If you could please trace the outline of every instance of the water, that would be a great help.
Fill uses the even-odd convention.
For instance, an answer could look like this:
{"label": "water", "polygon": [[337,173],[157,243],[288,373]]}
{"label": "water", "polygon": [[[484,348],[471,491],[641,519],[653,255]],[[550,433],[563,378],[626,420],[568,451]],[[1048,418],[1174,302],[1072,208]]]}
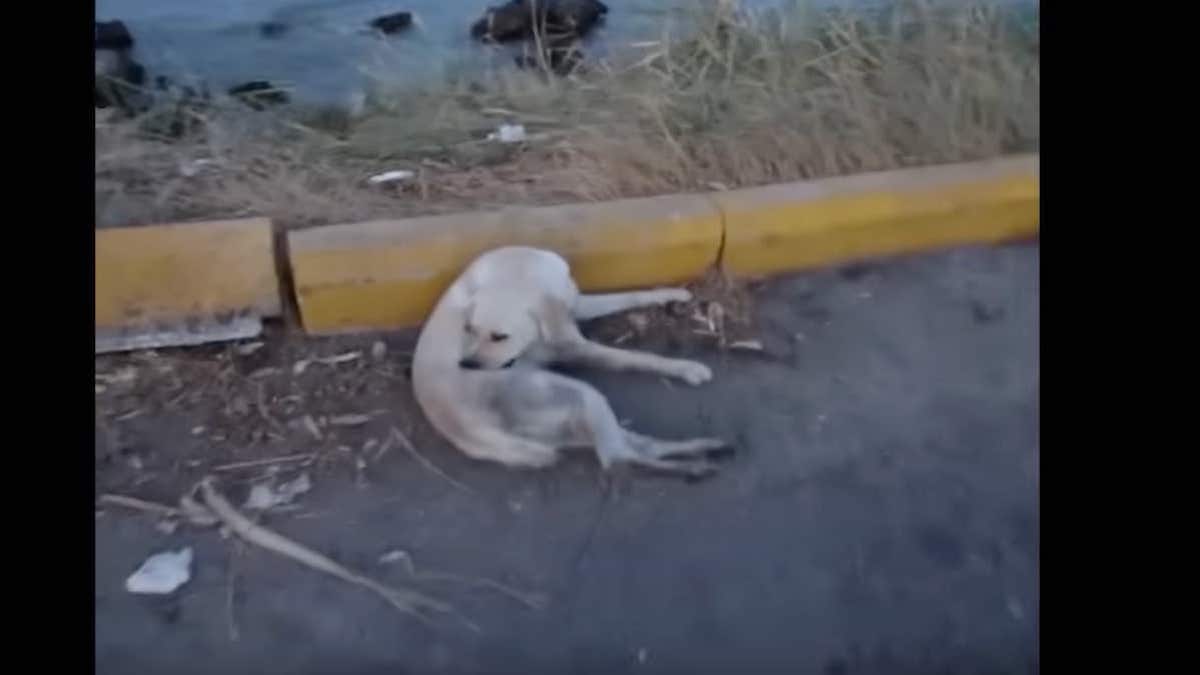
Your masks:
{"label": "water", "polygon": [[[441,80],[449,70],[480,68],[492,64],[511,65],[511,56],[471,41],[468,29],[488,5],[500,4],[503,0],[201,0],[96,0],[97,20],[122,19],[135,37],[135,57],[154,75],[166,75],[179,82],[206,82],[216,91],[250,80],[265,80],[292,90],[295,100],[336,105],[350,103],[362,93],[370,74],[384,74],[390,83],[417,85]],[[610,9],[606,23],[596,31],[586,51],[599,54],[629,43],[659,37],[664,21],[674,9],[697,0],[604,0]],[[419,24],[397,35],[385,37],[373,34],[365,28],[371,18],[398,11],[411,11]],[[263,38],[258,27],[267,21],[287,23],[289,30],[278,38]],[[782,0],[743,0],[743,5],[766,7]],[[864,0],[819,0],[819,5]]]}
{"label": "water", "polygon": [[[403,84],[437,81],[450,69],[498,63],[502,55],[471,40],[468,28],[490,3],[485,0],[203,0],[96,0],[97,20],[122,19],[136,38],[135,57],[155,75],[164,74],[175,80],[210,83],[213,89],[223,89],[243,81],[264,79],[293,89],[298,99],[322,102],[345,102],[364,87],[364,70],[386,73],[389,80]],[[610,0],[609,22],[597,33],[630,37],[653,31],[665,3],[660,0]],[[365,28],[369,19],[396,11],[411,11],[419,25],[393,36],[378,36]],[[279,38],[263,38],[258,26],[269,21],[286,23],[290,29]]]}

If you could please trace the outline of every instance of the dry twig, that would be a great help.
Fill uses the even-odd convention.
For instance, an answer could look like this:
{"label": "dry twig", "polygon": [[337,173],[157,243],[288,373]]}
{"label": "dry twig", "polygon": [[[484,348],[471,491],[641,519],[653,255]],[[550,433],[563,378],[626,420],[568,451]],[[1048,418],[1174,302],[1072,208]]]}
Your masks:
{"label": "dry twig", "polygon": [[430,471],[441,477],[455,487],[468,493],[474,494],[474,490],[451,477],[434,464],[429,460],[419,453],[413,443],[396,427],[392,427],[392,433],[402,447],[421,464]]}
{"label": "dry twig", "polygon": [[329,558],[258,524],[245,517],[222,496],[213,485],[213,479],[209,477],[200,482],[199,487],[205,505],[232,531],[244,540],[302,564],[312,569],[326,573],[350,583],[371,590],[399,611],[413,616],[425,623],[430,623],[430,614],[440,613],[453,615],[473,630],[478,631],[478,627],[459,614],[452,606],[417,591],[388,587],[368,577],[350,570]]}

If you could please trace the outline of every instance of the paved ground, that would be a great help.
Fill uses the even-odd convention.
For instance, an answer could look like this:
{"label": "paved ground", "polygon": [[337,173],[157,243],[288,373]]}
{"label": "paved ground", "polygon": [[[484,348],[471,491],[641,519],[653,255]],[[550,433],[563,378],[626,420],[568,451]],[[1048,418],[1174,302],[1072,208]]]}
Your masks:
{"label": "paved ground", "polygon": [[[96,660],[98,673],[480,673],[761,672],[814,673],[1037,673],[1038,447],[1038,248],[1029,245],[951,253],[785,279],[769,284],[759,294],[760,334],[766,354],[697,352],[716,369],[715,383],[694,391],[635,376],[589,375],[637,429],[666,436],[716,434],[736,439],[742,450],[715,479],[691,485],[650,477],[627,478],[606,492],[586,456],[541,474],[512,473],[464,459],[418,429],[415,437],[429,458],[475,492],[461,492],[395,450],[374,466],[367,486],[341,475],[326,475],[304,499],[307,517],[272,516],[270,526],[394,584],[406,580],[401,568],[377,562],[383,552],[403,548],[421,567],[490,577],[551,594],[549,608],[532,612],[495,593],[428,584],[483,627],[478,635],[447,621],[430,629],[397,614],[373,596],[255,549],[238,555],[231,604],[229,578],[230,546],[211,531],[159,532],[147,518],[108,511],[96,520]],[[196,548],[194,578],[175,598],[149,599],[124,593],[122,581],[149,553],[185,543]],[[173,436],[161,430],[140,442],[170,446]]]}

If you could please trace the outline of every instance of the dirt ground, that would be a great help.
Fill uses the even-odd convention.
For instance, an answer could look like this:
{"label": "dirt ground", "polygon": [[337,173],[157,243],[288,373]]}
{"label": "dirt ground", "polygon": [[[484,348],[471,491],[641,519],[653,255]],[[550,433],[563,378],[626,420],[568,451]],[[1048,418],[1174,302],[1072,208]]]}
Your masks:
{"label": "dirt ground", "polygon": [[[734,441],[739,451],[715,478],[695,484],[637,473],[604,482],[586,453],[543,472],[516,472],[469,460],[437,438],[414,405],[406,371],[414,333],[316,340],[274,334],[242,345],[96,358],[96,491],[173,505],[204,474],[218,475],[220,489],[240,506],[252,485],[309,477],[312,489],[262,516],[261,523],[391,585],[411,584],[453,604],[481,630],[443,619],[428,626],[400,614],[371,593],[206,530],[107,504],[96,508],[96,661],[98,673],[510,673],[561,672],[1037,673],[1038,447],[1038,248],[1024,245],[959,251],[778,279],[753,291],[754,318],[742,324],[732,303],[724,350],[691,309],[614,319],[587,329],[606,342],[699,358],[714,367],[716,381],[696,390],[648,376],[580,373],[603,390],[632,428],[662,436],[718,435]],[[167,598],[126,593],[123,580],[150,554],[187,545],[195,550],[191,581]],[[479,576],[547,596],[548,606],[533,610],[492,589],[411,578],[405,559],[423,571]],[[729,347],[741,340],[757,340],[763,349]]]}

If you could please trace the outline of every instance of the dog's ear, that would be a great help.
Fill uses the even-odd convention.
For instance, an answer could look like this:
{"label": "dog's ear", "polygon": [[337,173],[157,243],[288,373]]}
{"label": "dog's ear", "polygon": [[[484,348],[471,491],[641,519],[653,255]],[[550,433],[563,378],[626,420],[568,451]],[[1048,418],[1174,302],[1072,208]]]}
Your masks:
{"label": "dog's ear", "polygon": [[579,334],[577,326],[568,306],[561,300],[547,294],[543,294],[530,314],[536,326],[540,339],[546,342],[556,342],[573,338]]}

